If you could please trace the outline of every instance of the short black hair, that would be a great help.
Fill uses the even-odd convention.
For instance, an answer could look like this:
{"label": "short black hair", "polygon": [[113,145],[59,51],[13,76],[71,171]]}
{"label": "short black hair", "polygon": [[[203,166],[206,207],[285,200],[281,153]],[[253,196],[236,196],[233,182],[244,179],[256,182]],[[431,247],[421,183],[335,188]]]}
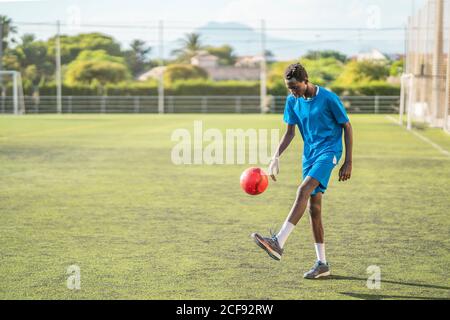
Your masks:
{"label": "short black hair", "polygon": [[300,82],[308,80],[308,75],[306,69],[299,63],[294,63],[296,64],[292,64],[286,69],[285,74],[285,78],[286,80],[290,80],[294,79]]}

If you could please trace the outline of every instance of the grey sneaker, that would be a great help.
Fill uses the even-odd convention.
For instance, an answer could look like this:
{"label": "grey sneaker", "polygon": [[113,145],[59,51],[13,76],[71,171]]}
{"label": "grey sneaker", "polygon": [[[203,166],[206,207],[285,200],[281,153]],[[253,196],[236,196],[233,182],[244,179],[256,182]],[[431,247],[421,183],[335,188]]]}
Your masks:
{"label": "grey sneaker", "polygon": [[277,261],[281,260],[281,257],[283,253],[283,249],[281,248],[275,235],[271,235],[271,237],[264,237],[260,235],[257,233],[253,233],[251,236],[259,247],[260,247],[267,252],[270,257]]}
{"label": "grey sneaker", "polygon": [[329,264],[325,264],[319,261],[317,261],[312,268],[312,269],[304,274],[304,278],[307,279],[317,279],[321,277],[326,277],[331,275]]}

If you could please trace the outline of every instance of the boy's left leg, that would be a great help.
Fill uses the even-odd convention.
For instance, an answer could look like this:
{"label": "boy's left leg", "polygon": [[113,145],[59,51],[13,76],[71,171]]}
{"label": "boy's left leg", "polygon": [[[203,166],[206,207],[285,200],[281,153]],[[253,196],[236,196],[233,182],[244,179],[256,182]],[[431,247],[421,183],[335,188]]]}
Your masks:
{"label": "boy's left leg", "polygon": [[315,243],[315,248],[317,259],[315,264],[311,270],[304,274],[305,279],[315,279],[326,276],[330,276],[330,270],[329,266],[326,261],[325,252],[324,235],[324,231],[322,221],[322,194],[320,191],[318,194],[312,195],[310,199],[309,206],[310,220],[314,239]]}
{"label": "boy's left leg", "polygon": [[[310,197],[309,208],[310,219],[314,240],[316,244],[324,244],[324,230],[322,222],[322,193],[318,193]],[[321,260],[324,262],[326,261]]]}

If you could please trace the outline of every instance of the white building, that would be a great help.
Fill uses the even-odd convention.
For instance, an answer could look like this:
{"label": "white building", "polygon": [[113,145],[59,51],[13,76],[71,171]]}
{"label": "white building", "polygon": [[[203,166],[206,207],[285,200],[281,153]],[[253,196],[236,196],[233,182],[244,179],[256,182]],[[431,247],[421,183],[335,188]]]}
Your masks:
{"label": "white building", "polygon": [[149,79],[159,79],[159,78],[166,68],[165,66],[157,66],[159,67],[155,67],[148,71],[140,75],[138,78],[139,81],[145,81]]}
{"label": "white building", "polygon": [[222,80],[242,80],[244,81],[259,80],[260,76],[260,67],[259,67],[261,59],[257,57],[242,57],[238,58],[236,64],[233,66],[221,66],[218,64],[219,58],[204,51],[198,52],[198,54],[191,58],[191,64],[202,68],[207,71],[210,79],[219,81]]}
{"label": "white building", "polygon": [[259,68],[262,61],[262,56],[241,56],[243,57],[238,57],[236,62],[235,65],[237,67],[242,67]]}
{"label": "white building", "polygon": [[199,53],[191,58],[191,64],[202,68],[213,68],[218,66],[218,62],[219,58],[216,56],[212,55],[205,51],[200,51]]}
{"label": "white building", "polygon": [[[200,51],[199,53],[191,58],[191,64],[199,67],[203,69],[207,72],[210,79],[218,81],[223,80],[231,80],[252,81],[260,79],[260,69],[261,57],[257,56],[251,56],[239,57],[235,65],[233,66],[220,66],[218,57],[210,54],[205,51]],[[145,81],[151,78],[158,79],[160,75],[165,69],[167,67],[156,67],[148,71],[138,77],[138,81]]]}
{"label": "white building", "polygon": [[375,49],[374,49],[369,52],[360,53],[357,55],[356,56],[356,60],[359,61],[376,61],[383,62],[388,60],[387,56],[382,53],[379,50]]}

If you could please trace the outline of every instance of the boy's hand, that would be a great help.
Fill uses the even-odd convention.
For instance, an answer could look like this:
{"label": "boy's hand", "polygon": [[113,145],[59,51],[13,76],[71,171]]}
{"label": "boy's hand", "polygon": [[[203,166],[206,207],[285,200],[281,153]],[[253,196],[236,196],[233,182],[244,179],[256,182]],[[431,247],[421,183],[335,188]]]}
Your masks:
{"label": "boy's hand", "polygon": [[273,157],[275,158],[272,158],[269,164],[268,172],[271,177],[273,181],[277,181],[275,177],[275,176],[279,174],[279,158],[277,157]]}
{"label": "boy's hand", "polygon": [[339,172],[339,181],[345,181],[350,179],[351,177],[352,167],[352,163],[346,161],[340,169]]}

